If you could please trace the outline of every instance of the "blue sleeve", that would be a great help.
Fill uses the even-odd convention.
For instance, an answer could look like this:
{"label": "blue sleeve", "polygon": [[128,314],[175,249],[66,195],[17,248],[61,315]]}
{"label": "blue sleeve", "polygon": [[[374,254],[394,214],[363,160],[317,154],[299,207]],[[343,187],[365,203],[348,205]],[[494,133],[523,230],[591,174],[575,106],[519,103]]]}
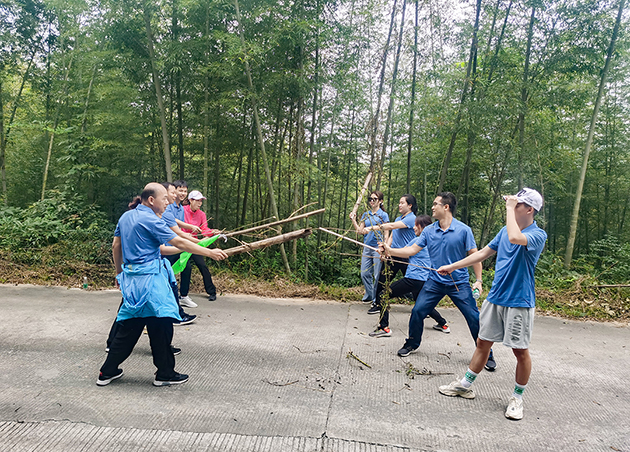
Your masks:
{"label": "blue sleeve", "polygon": [[155,221],[152,225],[152,229],[151,231],[156,238],[157,238],[159,242],[163,244],[168,242],[177,236],[167,225],[162,219],[156,217]]}
{"label": "blue sleeve", "polygon": [[542,250],[545,244],[547,237],[547,233],[542,229],[538,228],[533,231],[529,232],[525,232],[524,234],[527,238],[527,251],[535,251]]}
{"label": "blue sleeve", "polygon": [[390,222],[390,219],[387,213],[385,212],[383,212],[383,217],[384,223],[386,223]]}
{"label": "blue sleeve", "polygon": [[120,226],[120,224],[118,223],[115,230],[114,235],[116,237],[121,237]]}
{"label": "blue sleeve", "polygon": [[416,239],[416,243],[419,247],[424,248],[425,248],[427,244],[427,240],[426,231],[429,226],[423,230],[420,236]]}
{"label": "blue sleeve", "polygon": [[416,216],[411,214],[410,214],[406,216],[401,220],[407,227],[408,228],[413,229],[413,228],[415,224],[415,220]]}
{"label": "blue sleeve", "polygon": [[472,231],[468,226],[466,229],[466,235],[465,239],[466,251],[469,251],[475,248],[477,248],[476,242],[473,235]]}
{"label": "blue sleeve", "polygon": [[421,246],[417,244],[420,240],[420,235],[419,237],[415,237],[411,240],[410,240],[406,246],[408,247],[411,246],[416,245]]}
{"label": "blue sleeve", "polygon": [[501,237],[504,233],[506,229],[505,225],[500,231],[488,245],[488,247],[495,251],[495,252],[498,250]]}
{"label": "blue sleeve", "polygon": [[167,209],[162,215],[162,219],[166,224],[169,228],[176,226],[177,226],[177,224],[174,217],[172,212]]}

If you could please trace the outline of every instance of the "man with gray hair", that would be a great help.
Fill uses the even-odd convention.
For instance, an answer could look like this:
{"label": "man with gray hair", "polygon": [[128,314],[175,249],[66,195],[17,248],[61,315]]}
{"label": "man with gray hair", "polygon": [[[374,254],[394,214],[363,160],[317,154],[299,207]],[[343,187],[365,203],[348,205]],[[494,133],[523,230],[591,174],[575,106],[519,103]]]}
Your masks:
{"label": "man with gray hair", "polygon": [[472,399],[476,395],[470,387],[483,368],[494,342],[501,342],[512,349],[517,361],[514,390],[505,413],[507,419],[520,420],[523,416],[523,407],[522,396],[529,379],[531,371],[531,358],[528,350],[533,328],[535,305],[534,270],[547,238],[546,232],[537,226],[534,217],[543,206],[543,198],[537,191],[530,188],[524,188],[515,195],[504,197],[506,204],[506,224],[492,241],[484,248],[455,263],[438,268],[438,274],[447,275],[457,269],[479,263],[497,253],[494,280],[490,291],[482,306],[479,318],[480,326],[476,348],[468,369],[463,378],[440,387],[439,392],[447,396]]}
{"label": "man with gray hair", "polygon": [[100,370],[97,385],[104,386],[121,377],[124,371],[117,367],[129,357],[145,326],[147,327],[154,364],[157,370],[153,386],[163,386],[185,383],[189,376],[174,371],[175,360],[171,346],[173,334],[173,320],[181,320],[178,307],[172,288],[175,278],[169,262],[160,256],[160,244],[169,243],[174,246],[173,251],[181,250],[199,254],[218,260],[226,259],[227,255],[221,250],[201,247],[175,234],[160,217],[169,203],[167,191],[160,183],[148,183],[140,196],[130,205],[131,209],[122,215],[117,225],[112,246],[114,262],[123,300],[116,319],[118,325],[106,360]]}

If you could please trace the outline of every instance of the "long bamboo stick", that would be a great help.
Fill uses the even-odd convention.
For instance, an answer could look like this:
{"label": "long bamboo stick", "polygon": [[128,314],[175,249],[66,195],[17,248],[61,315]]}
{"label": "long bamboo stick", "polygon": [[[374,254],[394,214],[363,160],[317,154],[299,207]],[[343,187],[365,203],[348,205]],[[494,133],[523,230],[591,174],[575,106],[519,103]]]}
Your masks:
{"label": "long bamboo stick", "polygon": [[230,237],[240,235],[258,230],[267,228],[291,222],[299,220],[314,215],[320,214],[324,212],[325,208],[317,210],[296,216],[270,223],[262,225],[257,226],[243,230],[235,231],[225,234],[226,237]]}
{"label": "long bamboo stick", "polygon": [[232,256],[246,252],[261,249],[273,245],[284,243],[293,240],[306,237],[312,233],[312,229],[303,229],[294,231],[259,241],[250,243],[244,245],[223,250],[228,256]]}
{"label": "long bamboo stick", "polygon": [[[378,252],[378,249],[367,245],[363,243],[333,232],[321,227],[317,228],[322,231],[333,235],[356,244],[368,249],[373,250]],[[392,258],[391,256],[386,259],[396,263],[401,263],[434,271],[437,271],[437,269],[427,267],[423,267],[412,264],[407,263],[409,262],[399,261]],[[449,274],[458,293],[459,289],[453,278],[452,274]]]}
{"label": "long bamboo stick", "polygon": [[372,173],[370,172],[369,172],[366,178],[365,182],[357,200],[353,208],[352,213],[356,214],[364,196],[366,191],[368,188],[372,177]]}

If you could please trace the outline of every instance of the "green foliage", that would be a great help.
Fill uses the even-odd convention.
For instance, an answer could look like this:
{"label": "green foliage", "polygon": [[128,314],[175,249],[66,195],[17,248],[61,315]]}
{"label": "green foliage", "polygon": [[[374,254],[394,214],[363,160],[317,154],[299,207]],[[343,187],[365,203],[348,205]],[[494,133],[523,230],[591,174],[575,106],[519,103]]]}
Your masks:
{"label": "green foliage", "polygon": [[103,264],[111,262],[111,239],[113,228],[98,207],[73,194],[51,191],[47,199],[35,203],[24,209],[14,208],[0,208],[0,248],[10,252],[11,260],[19,263],[30,264],[46,262],[50,265],[62,265],[66,262],[83,261],[93,264]]}

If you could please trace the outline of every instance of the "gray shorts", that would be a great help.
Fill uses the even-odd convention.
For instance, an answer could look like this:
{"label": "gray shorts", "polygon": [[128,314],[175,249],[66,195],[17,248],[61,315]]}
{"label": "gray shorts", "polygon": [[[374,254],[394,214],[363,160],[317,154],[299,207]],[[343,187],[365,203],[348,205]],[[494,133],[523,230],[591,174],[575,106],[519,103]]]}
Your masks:
{"label": "gray shorts", "polygon": [[501,342],[506,346],[515,349],[528,349],[532,334],[535,308],[498,306],[486,300],[482,303],[479,319],[480,327],[479,334],[479,338],[486,341],[495,342]]}

